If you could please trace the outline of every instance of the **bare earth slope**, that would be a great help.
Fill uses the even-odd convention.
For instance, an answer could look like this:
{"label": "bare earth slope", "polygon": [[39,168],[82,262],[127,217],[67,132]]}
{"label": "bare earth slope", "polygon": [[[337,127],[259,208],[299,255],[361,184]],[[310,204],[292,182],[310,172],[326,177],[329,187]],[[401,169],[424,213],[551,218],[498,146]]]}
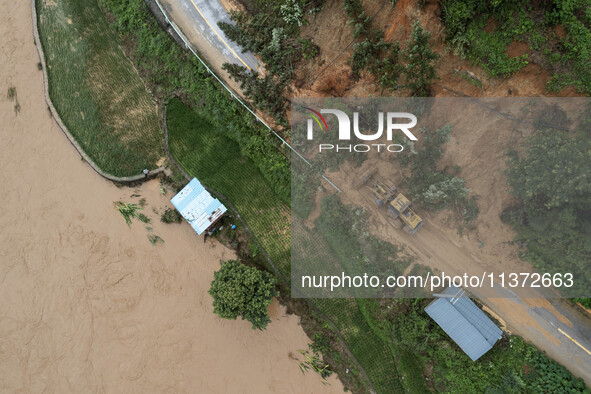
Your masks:
{"label": "bare earth slope", "polygon": [[[316,374],[302,375],[294,358],[309,342],[294,315],[286,315],[283,308],[273,308],[273,321],[265,332],[251,330],[249,322],[221,320],[214,315],[207,289],[220,260],[234,257],[232,252],[216,242],[203,243],[187,225],[163,225],[152,211],[166,206],[169,196],[160,196],[158,183],[153,181],[136,190],[116,187],[98,176],[80,159],[50,116],[43,98],[42,74],[37,68],[38,57],[33,42],[29,2],[11,2],[1,0],[0,5],[6,12],[1,16],[0,69],[0,147],[3,159],[0,193],[3,208],[0,217],[0,392],[7,392],[285,392],[342,392],[342,385],[333,377],[326,387]],[[134,192],[147,199],[146,214],[152,218],[154,230],[166,242],[155,247],[149,244],[145,227],[137,221],[129,228],[112,206],[114,200],[132,201]],[[16,88],[21,110],[17,115],[5,94],[12,85]]]}

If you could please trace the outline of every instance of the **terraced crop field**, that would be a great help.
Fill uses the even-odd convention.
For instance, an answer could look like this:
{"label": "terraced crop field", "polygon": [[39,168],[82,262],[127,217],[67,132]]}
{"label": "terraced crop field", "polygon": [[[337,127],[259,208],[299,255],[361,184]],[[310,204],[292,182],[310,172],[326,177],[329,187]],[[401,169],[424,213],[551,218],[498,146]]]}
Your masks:
{"label": "terraced crop field", "polygon": [[233,204],[257,238],[261,245],[277,264],[284,277],[289,278],[289,264],[280,264],[290,261],[290,209],[271,189],[259,170],[251,160],[243,156],[237,143],[224,136],[209,122],[190,109],[177,99],[172,99],[167,108],[167,120],[170,150],[173,156],[186,172],[202,181],[205,185],[222,194]]}
{"label": "terraced crop field", "polygon": [[36,0],[38,27],[47,66],[50,97],[65,125],[84,150],[102,170],[116,176],[127,176],[140,174],[143,168],[154,169],[162,155],[162,132],[159,127],[157,107],[132,64],[118,45],[118,38],[108,24],[96,1],[70,0]]}

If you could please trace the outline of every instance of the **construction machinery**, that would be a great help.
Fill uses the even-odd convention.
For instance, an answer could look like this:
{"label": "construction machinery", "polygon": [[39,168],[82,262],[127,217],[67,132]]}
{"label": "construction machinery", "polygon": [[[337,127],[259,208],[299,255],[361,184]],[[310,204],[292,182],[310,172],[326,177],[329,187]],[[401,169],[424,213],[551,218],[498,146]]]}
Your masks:
{"label": "construction machinery", "polygon": [[366,171],[364,172],[362,176],[358,178],[354,185],[355,189],[359,189],[362,186],[376,173],[377,169],[375,167],[371,167]]}
{"label": "construction machinery", "polygon": [[376,203],[381,207],[386,206],[394,199],[396,191],[395,187],[390,188],[385,184],[379,181],[374,187],[374,193],[376,197]]}
{"label": "construction machinery", "polygon": [[423,225],[423,219],[413,211],[413,206],[411,201],[407,199],[404,195],[400,193],[396,194],[396,187],[389,187],[382,182],[378,182],[374,187],[374,193],[376,198],[376,202],[380,207],[387,206],[388,214],[395,218],[399,218],[404,224],[404,230],[412,235],[417,232],[419,228]]}

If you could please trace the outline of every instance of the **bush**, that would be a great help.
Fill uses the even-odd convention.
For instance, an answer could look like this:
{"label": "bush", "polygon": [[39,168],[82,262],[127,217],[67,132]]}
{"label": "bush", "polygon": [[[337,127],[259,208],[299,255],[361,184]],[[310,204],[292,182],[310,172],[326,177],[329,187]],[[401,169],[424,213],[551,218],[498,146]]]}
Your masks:
{"label": "bush", "polygon": [[284,22],[288,25],[297,25],[298,27],[302,26],[304,19],[304,12],[303,7],[299,4],[297,0],[286,0],[285,3],[280,6],[280,14]]}
{"label": "bush", "polygon": [[427,209],[437,210],[447,208],[454,208],[463,222],[468,223],[472,222],[478,214],[478,209],[475,196],[469,196],[470,192],[465,186],[464,179],[450,175],[442,171],[437,171],[437,164],[444,151],[444,145],[449,139],[452,128],[449,124],[434,131],[427,128],[420,128],[423,138],[421,147],[416,150],[416,154],[402,156],[399,158],[401,166],[410,167],[411,175],[405,182],[405,186],[413,200]]}
{"label": "bush", "polygon": [[572,301],[580,303],[582,306],[588,309],[591,309],[591,298],[576,298]]}
{"label": "bush", "polygon": [[[397,43],[388,43],[383,40],[383,31],[371,28],[371,18],[366,15],[359,0],[346,0],[343,5],[349,18],[349,24],[353,26],[353,37],[361,40],[354,45],[354,50],[350,62],[353,75],[357,77],[365,68],[374,76],[381,89],[394,90],[399,88],[398,82],[401,75],[405,76],[406,83],[404,87],[409,88],[413,96],[429,96],[429,86],[436,77],[435,69],[433,64],[440,56],[430,50],[429,45],[430,34],[421,27],[419,23],[415,21],[412,40],[408,41],[406,49],[402,51]],[[407,62],[405,66],[401,61]]]}
{"label": "bush", "polygon": [[286,124],[286,120],[284,116],[287,103],[283,95],[283,91],[286,85],[287,80],[278,80],[271,75],[267,75],[263,78],[259,78],[258,73],[249,71],[244,67],[236,64],[224,63],[222,68],[229,73],[231,78],[240,83],[240,89],[244,92],[245,96],[251,100],[254,106],[273,115],[277,123],[282,124]]}
{"label": "bush", "polygon": [[235,320],[239,316],[251,322],[253,329],[264,329],[270,321],[267,310],[273,298],[279,294],[275,288],[276,284],[276,278],[267,272],[259,270],[253,267],[248,267],[235,260],[231,260],[222,263],[220,270],[215,272],[209,293],[213,298],[214,313],[225,319]]}
{"label": "bush", "polygon": [[430,185],[428,189],[422,194],[421,199],[424,203],[435,205],[447,204],[458,199],[465,199],[470,191],[465,186],[465,182],[463,179],[455,177],[449,177],[438,183]]}
{"label": "bush", "polygon": [[[299,38],[300,26],[305,22],[304,17],[305,6],[298,0],[287,0],[282,4],[278,2],[268,3],[251,15],[233,12],[231,16],[236,24],[219,23],[219,27],[225,32],[228,38],[240,44],[244,49],[258,54],[265,64],[265,68],[270,74],[281,79],[290,79],[293,73],[294,65],[302,59],[304,54],[304,48]],[[305,55],[310,57],[310,52]]]}
{"label": "bush", "polygon": [[171,208],[167,208],[161,216],[161,221],[165,223],[179,223],[182,221],[182,217],[180,213],[175,209]]}
{"label": "bush", "polygon": [[309,39],[299,39],[299,42],[302,47],[302,55],[303,59],[307,60],[311,60],[317,57],[319,53],[320,49],[320,48]]}
{"label": "bush", "polygon": [[[559,90],[568,85],[573,85],[580,93],[591,93],[591,70],[588,66],[591,55],[591,1],[554,0],[535,2],[519,1],[446,0],[442,2],[442,17],[447,29],[447,40],[456,53],[467,58],[487,71],[490,76],[508,76],[518,71],[527,65],[531,54],[535,54],[539,65],[550,69],[554,74],[547,86],[548,90]],[[517,57],[509,57],[506,48],[515,41],[529,44],[529,52]],[[555,31],[559,25],[566,31],[566,37],[560,38]]]}
{"label": "bush", "polygon": [[414,25],[411,40],[407,43],[407,47],[404,51],[403,54],[407,62],[404,71],[406,81],[406,85],[411,91],[413,96],[426,97],[430,95],[430,89],[429,87],[433,80],[437,78],[434,66],[434,62],[439,58],[439,55],[432,51],[429,47],[430,32],[424,30],[417,20]]}
{"label": "bush", "polygon": [[353,38],[362,40],[354,45],[354,51],[350,61],[353,75],[357,77],[365,68],[375,77],[377,82],[382,89],[393,90],[398,88],[398,81],[402,68],[399,59],[400,47],[395,43],[386,43],[383,39],[383,33],[382,31],[371,28],[371,17],[367,16],[360,3],[359,0],[346,0],[344,4],[345,11],[350,19],[348,23],[353,26]]}

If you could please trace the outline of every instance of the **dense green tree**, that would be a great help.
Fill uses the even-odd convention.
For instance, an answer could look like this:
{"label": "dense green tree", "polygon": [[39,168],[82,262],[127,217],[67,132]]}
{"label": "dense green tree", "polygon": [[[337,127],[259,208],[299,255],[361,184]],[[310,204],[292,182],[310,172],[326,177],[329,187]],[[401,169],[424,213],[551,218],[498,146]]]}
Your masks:
{"label": "dense green tree", "polygon": [[287,83],[287,79],[276,78],[271,75],[267,75],[263,78],[259,77],[258,73],[249,71],[244,67],[236,64],[224,63],[222,67],[229,74],[231,78],[240,83],[240,87],[246,97],[250,99],[255,107],[268,112],[275,116],[275,122],[282,124],[285,122],[284,116],[286,105],[286,101],[283,95],[283,91]]}
{"label": "dense green tree", "polygon": [[518,241],[527,247],[526,257],[541,270],[552,272],[572,272],[577,279],[575,285],[577,292],[583,294],[584,287],[591,282],[591,277],[587,265],[591,258],[591,223],[588,218],[591,213],[591,141],[587,126],[575,135],[564,131],[550,129],[540,130],[527,140],[524,154],[512,153],[512,157],[509,161],[508,182],[514,193],[522,202],[519,206],[504,213],[503,217],[514,225],[518,232]]}
{"label": "dense green tree", "polygon": [[406,78],[406,84],[414,96],[425,97],[430,96],[430,89],[429,87],[433,80],[437,78],[434,66],[435,61],[439,58],[439,55],[432,51],[429,46],[430,33],[424,30],[417,20],[413,27],[413,32],[411,38],[403,54],[407,62],[404,71]]}
{"label": "dense green tree", "polygon": [[511,160],[512,167],[509,173],[509,182],[518,198],[529,204],[535,204],[536,207],[548,209],[570,205],[574,207],[589,208],[589,197],[591,193],[591,140],[585,136],[573,138],[566,132],[549,129],[539,132],[527,142],[527,153],[524,157]]}
{"label": "dense green tree", "polygon": [[235,260],[231,260],[222,263],[220,270],[215,272],[209,293],[213,297],[214,313],[223,318],[233,320],[240,316],[252,323],[253,329],[264,329],[270,321],[267,309],[273,297],[278,295],[276,288],[276,279],[270,273],[246,266]]}

